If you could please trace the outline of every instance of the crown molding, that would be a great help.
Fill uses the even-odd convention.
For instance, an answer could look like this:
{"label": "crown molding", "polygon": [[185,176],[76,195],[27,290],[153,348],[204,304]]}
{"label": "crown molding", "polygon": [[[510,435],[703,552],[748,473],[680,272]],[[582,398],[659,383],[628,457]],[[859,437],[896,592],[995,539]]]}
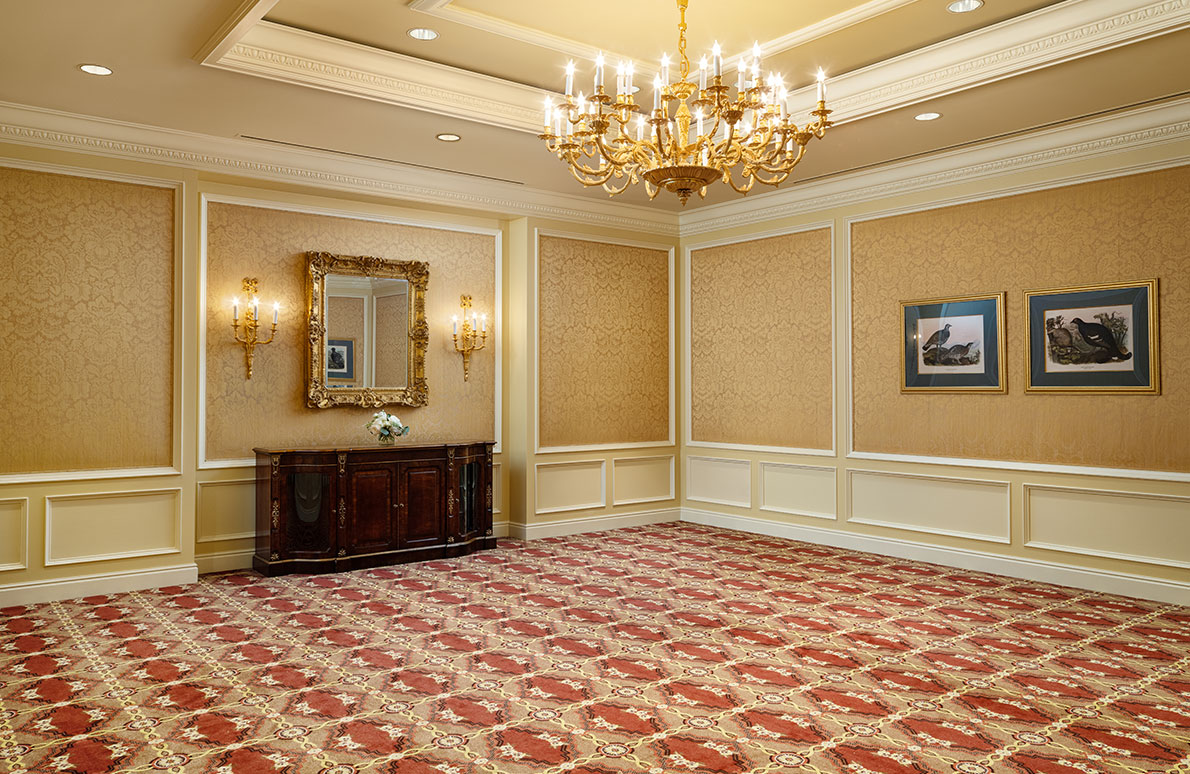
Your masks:
{"label": "crown molding", "polygon": [[[1190,0],[1068,0],[1060,3],[836,77],[829,82],[831,117],[836,124],[854,121],[1107,50],[1190,27]],[[814,101],[814,85],[792,92],[787,103],[797,109]]]}
{"label": "crown molding", "polygon": [[[679,215],[681,237],[685,237],[780,219],[812,212],[1013,173],[1190,139],[1190,98],[1113,115],[948,152],[831,177],[790,188],[696,210]],[[1159,165],[1172,166],[1190,162],[1190,156],[1182,155]]]}
{"label": "crown molding", "polygon": [[194,59],[203,64],[214,62],[223,56],[272,10],[279,0],[242,0],[241,4],[223,23],[196,54]]}
{"label": "crown molding", "polygon": [[205,63],[214,67],[472,121],[536,134],[541,132],[542,90],[497,78],[262,20],[222,57]]}
{"label": "crown molding", "polygon": [[142,161],[342,191],[387,196],[405,200],[475,210],[499,215],[538,217],[674,237],[678,236],[677,217],[674,212],[601,200],[446,172],[253,141],[239,138],[226,138],[97,118],[0,101],[0,141],[114,158]]}

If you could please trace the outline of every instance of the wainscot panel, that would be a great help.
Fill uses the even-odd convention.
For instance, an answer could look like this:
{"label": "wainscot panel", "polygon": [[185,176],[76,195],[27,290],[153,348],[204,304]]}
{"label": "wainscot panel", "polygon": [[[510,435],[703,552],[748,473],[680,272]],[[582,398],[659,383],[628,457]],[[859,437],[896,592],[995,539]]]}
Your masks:
{"label": "wainscot panel", "polygon": [[670,500],[674,498],[674,455],[621,458],[613,460],[613,505],[622,505]]}
{"label": "wainscot panel", "polygon": [[999,543],[1010,543],[1010,483],[1003,481],[989,481],[858,470],[847,470],[851,504],[849,522],[919,532],[946,535]]}
{"label": "wainscot panel", "polygon": [[95,561],[180,553],[181,488],[151,490],[46,496],[45,561],[46,566],[74,564]]}
{"label": "wainscot panel", "polygon": [[773,462],[760,462],[760,510],[834,520],[836,516],[836,469],[832,467],[811,466]]}
{"label": "wainscot panel", "polygon": [[751,463],[747,460],[693,456],[687,457],[686,496],[688,500],[728,505],[744,508],[751,508]]}
{"label": "wainscot panel", "polygon": [[606,503],[606,462],[602,460],[587,460],[583,461],[552,463],[537,463],[536,468],[536,513],[539,514],[604,507]]}

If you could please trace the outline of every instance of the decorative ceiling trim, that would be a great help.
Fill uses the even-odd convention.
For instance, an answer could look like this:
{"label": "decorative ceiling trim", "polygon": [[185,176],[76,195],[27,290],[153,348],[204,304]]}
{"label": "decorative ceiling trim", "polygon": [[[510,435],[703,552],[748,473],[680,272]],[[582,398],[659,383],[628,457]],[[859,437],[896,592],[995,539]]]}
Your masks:
{"label": "decorative ceiling trim", "polygon": [[221,58],[273,9],[279,0],[242,0],[240,5],[233,14],[229,16],[196,54],[194,59],[200,63],[207,64],[216,62]]}
{"label": "decorative ceiling trim", "polygon": [[0,102],[0,141],[110,157],[137,160],[356,193],[363,193],[509,216],[526,216],[598,225],[606,228],[678,237],[677,217],[673,212],[538,189],[498,181],[478,180],[472,177],[319,151],[312,151],[235,138],[225,138],[96,118],[10,103]]}
{"label": "decorative ceiling trim", "polygon": [[[270,180],[467,209],[503,216],[526,216],[597,225],[604,228],[682,238],[967,182],[1190,140],[1190,97],[1106,117],[803,184],[796,187],[678,214],[636,205],[616,203],[389,163],[344,157],[338,154],[273,146],[269,144],[138,125],[0,102],[0,141]],[[1107,172],[1052,178],[1047,184],[1057,185],[1190,163],[1190,149],[1151,163],[1122,163]]]}
{"label": "decorative ceiling trim", "polygon": [[[832,118],[837,124],[857,120],[1122,46],[1190,27],[1190,0],[1070,0],[830,79]],[[791,94],[788,102],[795,110],[812,103],[815,88],[812,84]]]}
{"label": "decorative ceiling trim", "polygon": [[[1190,98],[1176,101],[944,153],[938,153],[918,159],[832,177],[791,188],[703,208],[679,215],[681,236],[685,237],[761,223],[823,210],[1076,161],[1190,139]],[[1190,153],[1157,163],[1153,168],[1176,166],[1190,162]],[[1077,179],[1073,177],[1057,184],[1066,184]]]}
{"label": "decorative ceiling trim", "polygon": [[469,71],[268,22],[259,23],[212,66],[273,79],[496,126],[540,133],[542,90]]}
{"label": "decorative ceiling trim", "polygon": [[[1190,27],[1190,0],[1069,0],[831,79],[831,117],[837,124],[853,121]],[[464,70],[263,21],[256,25],[222,57],[207,65],[534,134],[540,133],[542,90]],[[813,102],[813,85],[792,93],[788,101],[795,113]],[[864,7],[871,11],[899,0],[875,0]]]}

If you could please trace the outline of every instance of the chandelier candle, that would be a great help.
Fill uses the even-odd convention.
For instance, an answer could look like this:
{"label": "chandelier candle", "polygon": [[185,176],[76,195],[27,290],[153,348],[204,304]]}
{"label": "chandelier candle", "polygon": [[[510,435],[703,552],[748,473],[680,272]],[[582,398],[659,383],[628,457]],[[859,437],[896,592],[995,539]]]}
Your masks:
{"label": "chandelier candle", "polygon": [[[671,61],[663,54],[659,75],[655,78],[652,111],[636,103],[632,90],[633,63],[619,66],[613,95],[604,86],[604,58],[601,52],[595,61],[593,92],[589,99],[582,93],[574,97],[574,63],[566,64],[565,101],[555,107],[547,99],[543,138],[549,150],[567,165],[572,175],[585,187],[601,186],[612,196],[643,180],[649,198],[655,198],[662,188],[676,194],[684,205],[695,192],[705,198],[707,186],[719,180],[744,195],[758,182],[775,187],[786,181],[813,139],[821,139],[832,124],[825,101],[825,75],[818,71],[817,104],[804,125],[798,126],[787,112],[787,91],[782,77],[774,72],[762,77],[762,52],[757,42],[749,57],[740,58],[735,93],[723,83],[721,47],[716,42],[709,62],[702,56],[696,77],[691,71],[686,42],[686,11],[690,0],[677,0],[680,15],[676,80],[671,81]],[[633,137],[630,124],[635,116],[638,123]]]}

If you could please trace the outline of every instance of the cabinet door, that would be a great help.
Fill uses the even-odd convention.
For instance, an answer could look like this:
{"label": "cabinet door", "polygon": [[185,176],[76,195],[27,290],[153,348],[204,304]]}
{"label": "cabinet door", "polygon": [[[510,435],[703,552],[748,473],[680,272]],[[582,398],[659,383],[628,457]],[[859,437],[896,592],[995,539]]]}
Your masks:
{"label": "cabinet door", "polygon": [[333,494],[333,478],[329,473],[314,466],[296,466],[291,468],[281,467],[278,474],[282,482],[278,506],[279,521],[275,526],[283,536],[281,553],[273,559],[317,559],[333,557],[336,544],[335,509]]}
{"label": "cabinet door", "polygon": [[397,483],[395,479],[395,466],[390,464],[381,466],[353,465],[348,467],[347,496],[347,517],[343,525],[346,554],[351,555],[391,550],[396,547]]}
{"label": "cabinet door", "polygon": [[428,462],[400,464],[402,511],[400,521],[400,548],[413,548],[437,545],[445,543],[445,526],[446,469],[442,463]]}

